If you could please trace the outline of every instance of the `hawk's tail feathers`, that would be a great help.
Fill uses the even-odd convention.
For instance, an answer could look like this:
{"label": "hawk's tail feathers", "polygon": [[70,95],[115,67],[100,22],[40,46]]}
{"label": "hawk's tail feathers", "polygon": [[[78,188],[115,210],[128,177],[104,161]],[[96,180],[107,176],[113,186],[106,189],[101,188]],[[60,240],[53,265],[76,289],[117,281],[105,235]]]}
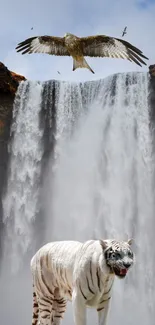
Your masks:
{"label": "hawk's tail feathers", "polygon": [[79,58],[78,60],[74,58],[73,59],[73,71],[74,71],[78,68],[85,68],[89,69],[94,75],[94,72],[88,64],[84,57]]}

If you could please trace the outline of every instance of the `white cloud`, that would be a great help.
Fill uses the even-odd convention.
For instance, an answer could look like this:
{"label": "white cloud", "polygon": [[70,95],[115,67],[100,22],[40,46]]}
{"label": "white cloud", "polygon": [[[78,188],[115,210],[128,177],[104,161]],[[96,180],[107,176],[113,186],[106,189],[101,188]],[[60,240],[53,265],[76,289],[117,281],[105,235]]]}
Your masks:
{"label": "white cloud", "polygon": [[[85,69],[79,69],[72,73],[72,58],[62,57],[56,57],[39,54],[25,55],[17,54],[14,49],[18,43],[28,37],[35,35],[42,35],[46,34],[63,36],[66,31],[71,32],[80,36],[98,34],[102,34],[120,37],[124,26],[128,25],[126,39],[134,45],[140,48],[149,59],[148,65],[155,63],[155,45],[154,41],[155,35],[154,21],[155,13],[155,2],[152,0],[119,0],[115,1],[111,0],[91,0],[74,2],[70,0],[59,0],[55,1],[47,0],[44,2],[40,0],[39,3],[35,0],[30,3],[26,2],[21,5],[21,1],[15,0],[11,5],[9,0],[6,0],[3,10],[0,14],[0,35],[2,48],[1,59],[10,69],[25,75],[30,79],[46,80],[51,79],[76,80],[89,80],[102,78],[110,74],[126,71],[147,71],[148,67],[141,68],[125,60],[117,59],[111,59],[87,58],[88,62],[95,72],[95,76]],[[1,24],[5,24],[2,30]],[[56,70],[61,72],[60,76]],[[12,6],[8,11],[8,6]],[[33,31],[30,30],[33,25]]]}

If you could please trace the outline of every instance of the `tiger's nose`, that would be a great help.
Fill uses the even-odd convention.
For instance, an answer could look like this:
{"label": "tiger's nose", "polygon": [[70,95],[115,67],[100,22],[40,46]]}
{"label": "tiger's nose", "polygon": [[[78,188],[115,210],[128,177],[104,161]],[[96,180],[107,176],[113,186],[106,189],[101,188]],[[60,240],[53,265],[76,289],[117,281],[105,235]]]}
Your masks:
{"label": "tiger's nose", "polygon": [[130,264],[131,263],[128,262],[124,263],[124,267],[127,268],[131,267],[130,266]]}

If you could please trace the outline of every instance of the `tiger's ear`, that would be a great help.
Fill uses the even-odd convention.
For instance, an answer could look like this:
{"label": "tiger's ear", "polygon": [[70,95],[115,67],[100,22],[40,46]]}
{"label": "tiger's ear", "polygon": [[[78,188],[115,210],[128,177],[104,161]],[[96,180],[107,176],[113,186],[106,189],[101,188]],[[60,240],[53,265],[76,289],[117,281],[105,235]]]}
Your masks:
{"label": "tiger's ear", "polygon": [[133,242],[133,238],[129,239],[128,239],[127,243],[129,243],[127,244],[131,246]]}
{"label": "tiger's ear", "polygon": [[103,249],[104,250],[108,248],[109,246],[107,241],[105,240],[100,239],[100,243]]}

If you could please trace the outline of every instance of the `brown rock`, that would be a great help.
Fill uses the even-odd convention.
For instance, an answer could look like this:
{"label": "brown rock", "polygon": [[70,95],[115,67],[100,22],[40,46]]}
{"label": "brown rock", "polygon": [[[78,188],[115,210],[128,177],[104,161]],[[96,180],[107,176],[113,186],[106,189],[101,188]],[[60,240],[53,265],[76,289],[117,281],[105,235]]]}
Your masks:
{"label": "brown rock", "polygon": [[7,130],[9,129],[12,112],[14,97],[19,84],[22,80],[26,80],[26,78],[13,72],[8,70],[6,66],[1,62],[0,63],[0,139],[5,138],[6,138],[8,134]]}
{"label": "brown rock", "polygon": [[155,65],[150,65],[149,68],[149,72],[152,77],[155,77]]}
{"label": "brown rock", "polygon": [[0,63],[0,92],[3,92],[8,93],[14,96],[17,89],[19,82],[26,79],[25,77],[17,74],[8,70],[6,66],[1,62]]}

